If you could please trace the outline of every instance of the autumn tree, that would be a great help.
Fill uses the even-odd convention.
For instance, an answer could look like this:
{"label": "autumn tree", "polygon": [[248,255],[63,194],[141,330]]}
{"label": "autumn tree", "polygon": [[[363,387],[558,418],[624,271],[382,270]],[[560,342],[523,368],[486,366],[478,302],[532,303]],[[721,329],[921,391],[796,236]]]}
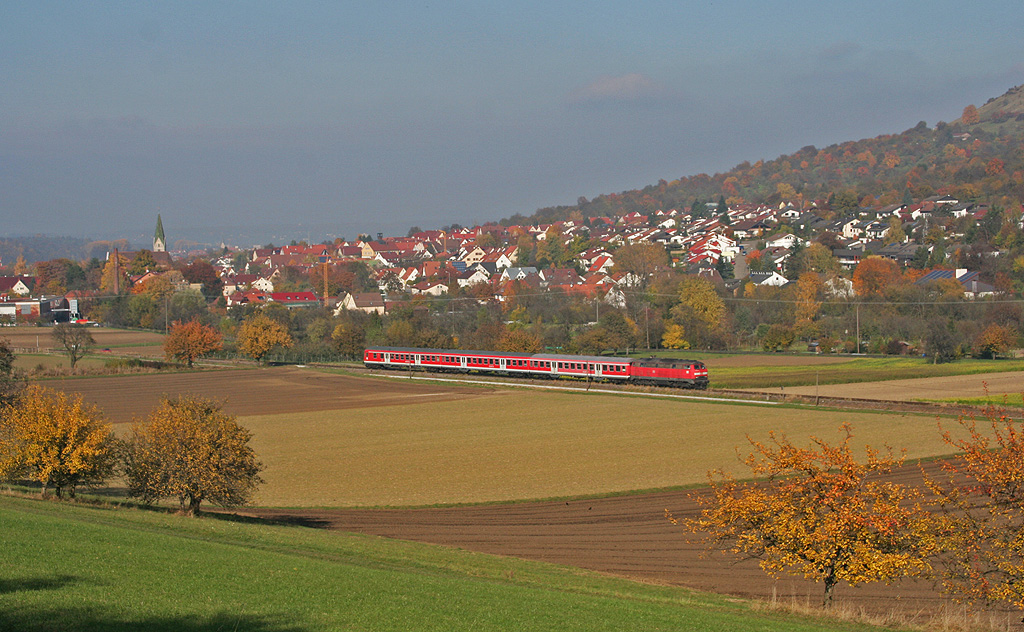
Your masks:
{"label": "autumn tree", "polygon": [[651,276],[659,270],[667,268],[669,263],[668,255],[664,247],[658,244],[644,242],[626,245],[620,248],[614,253],[615,264],[612,272],[631,274],[637,279],[636,283],[639,288],[646,289],[650,282]]}
{"label": "autumn tree", "polygon": [[284,325],[259,311],[245,320],[239,328],[236,339],[239,349],[246,355],[261,363],[269,352],[277,346],[290,347],[293,341],[287,329]]}
{"label": "autumn tree", "polygon": [[690,531],[708,533],[714,546],[727,547],[730,552],[760,560],[761,569],[774,576],[791,573],[824,584],[823,607],[831,604],[835,585],[844,581],[851,585],[877,581],[891,582],[907,576],[926,576],[932,571],[927,557],[938,550],[931,515],[920,506],[920,492],[878,477],[901,465],[904,457],[894,457],[891,450],[880,451],[867,446],[863,463],[855,457],[849,443],[853,435],[849,425],[842,425],[842,441],[834,445],[812,436],[810,448],[799,447],[782,435],[770,434],[770,443],[749,440],[754,450],[744,461],[754,476],[765,479],[757,482],[740,482],[721,471],[710,473],[711,495],[695,497],[704,506],[699,517],[685,522]]}
{"label": "autumn tree", "polygon": [[234,417],[223,412],[220,405],[206,399],[182,396],[175,399],[165,399],[149,417],[148,422],[136,421],[124,449],[124,468],[129,494],[150,503],[166,497],[178,499],[181,512],[191,516],[199,513],[202,502],[208,501],[225,506],[235,506],[247,503],[263,481],[259,476],[262,466],[249,444],[251,432],[238,424]]}
{"label": "autumn tree", "polygon": [[223,283],[215,267],[207,261],[200,259],[196,259],[180,270],[184,279],[190,283],[197,283],[201,284],[201,292],[208,299],[214,299],[221,295],[223,288]]}
{"label": "autumn tree", "polygon": [[782,324],[774,324],[769,327],[762,340],[762,346],[765,351],[779,351],[788,349],[795,340],[795,334],[792,328]]}
{"label": "autumn tree", "polygon": [[100,483],[112,474],[115,461],[115,442],[110,424],[105,421],[97,408],[83,403],[80,395],[72,396],[31,384],[14,402],[5,405],[0,412],[0,478],[9,479],[27,476],[42,483],[43,495],[52,487],[58,497],[74,496],[78,486]]}
{"label": "autumn tree", "polygon": [[872,297],[881,298],[889,288],[901,280],[901,276],[898,265],[890,259],[874,256],[869,256],[858,264],[853,276],[854,289],[857,295],[863,297]]}
{"label": "autumn tree", "polygon": [[962,113],[961,122],[965,125],[976,125],[979,121],[979,114],[976,106],[972,104],[965,106]]}
{"label": "autumn tree", "polygon": [[498,340],[495,346],[497,351],[506,352],[529,353],[540,353],[543,348],[543,343],[540,337],[521,327],[507,329]]}
{"label": "autumn tree", "polygon": [[192,320],[185,323],[176,320],[172,325],[164,343],[164,353],[167,358],[186,362],[188,367],[192,368],[194,360],[222,348],[222,335],[214,328],[203,324],[196,320]]}
{"label": "autumn tree", "polygon": [[980,333],[974,343],[974,355],[985,358],[994,358],[1006,353],[1016,344],[1018,336],[1012,327],[993,323]]}
{"label": "autumn tree", "polygon": [[943,474],[928,478],[927,485],[940,499],[944,513],[949,519],[941,557],[946,589],[960,599],[973,602],[1007,602],[1018,608],[1024,608],[1024,542],[1021,537],[1024,527],[1024,487],[1020,484],[1024,460],[1024,435],[1019,427],[1004,411],[990,406],[980,421],[973,416],[962,416],[958,421],[960,428],[955,432],[945,429],[942,436],[947,445],[959,452],[957,457],[943,461]]}
{"label": "autumn tree", "polygon": [[907,238],[903,225],[902,220],[898,217],[894,215],[889,219],[889,228],[882,243],[886,244],[903,243]]}
{"label": "autumn tree", "polygon": [[669,310],[673,321],[677,324],[682,325],[688,333],[688,339],[691,344],[704,344],[710,339],[711,335],[722,327],[726,312],[725,302],[718,295],[712,282],[701,277],[687,276],[679,285],[679,302]]}
{"label": "autumn tree", "polygon": [[111,255],[104,266],[101,275],[100,287],[102,291],[109,294],[118,293],[127,293],[129,286],[129,278],[128,273],[129,259],[122,254]]}
{"label": "autumn tree", "polygon": [[799,277],[796,283],[795,296],[795,326],[804,331],[809,330],[812,322],[817,318],[821,305],[820,296],[824,288],[824,283],[818,274],[811,272],[806,272]]}
{"label": "autumn tree", "polygon": [[665,348],[674,349],[689,349],[690,343],[686,340],[684,327],[676,323],[670,323],[665,328],[662,338],[662,344]]}
{"label": "autumn tree", "polygon": [[363,327],[353,322],[342,322],[336,326],[332,332],[331,337],[333,343],[337,351],[348,358],[356,359],[361,358],[365,347],[365,331]]}
{"label": "autumn tree", "polygon": [[82,325],[67,323],[59,323],[52,328],[51,335],[55,342],[63,348],[69,359],[71,368],[75,367],[76,363],[90,351],[96,343],[89,329]]}

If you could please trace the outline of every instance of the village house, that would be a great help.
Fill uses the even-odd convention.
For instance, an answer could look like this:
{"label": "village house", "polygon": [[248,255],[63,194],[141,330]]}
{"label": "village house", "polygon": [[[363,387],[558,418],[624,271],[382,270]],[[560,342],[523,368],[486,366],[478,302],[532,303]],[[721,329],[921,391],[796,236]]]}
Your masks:
{"label": "village house", "polygon": [[370,313],[384,314],[386,310],[385,302],[381,294],[373,292],[369,293],[354,293],[346,294],[344,298],[339,302],[337,308],[333,314],[338,317],[344,310],[359,311]]}

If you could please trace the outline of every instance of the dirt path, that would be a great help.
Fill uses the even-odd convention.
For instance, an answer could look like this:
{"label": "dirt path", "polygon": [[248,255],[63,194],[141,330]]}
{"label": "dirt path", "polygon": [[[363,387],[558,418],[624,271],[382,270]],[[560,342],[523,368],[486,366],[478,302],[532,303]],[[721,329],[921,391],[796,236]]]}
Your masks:
{"label": "dirt path", "polygon": [[[821,597],[822,587],[806,581],[788,578],[773,581],[752,561],[739,562],[724,554],[707,555],[704,543],[666,520],[666,508],[680,519],[695,517],[699,508],[688,492],[668,492],[599,499],[428,509],[359,510],[298,510],[248,509],[240,513],[310,526],[451,546],[479,552],[517,557],[589,569],[639,580],[671,584],[750,598],[795,600],[815,605]],[[862,607],[873,612],[935,613],[949,601],[927,582],[904,581],[894,586],[870,585],[852,588],[843,584],[835,590],[837,603]],[[920,471],[914,466],[905,468],[897,480],[920,483]]]}

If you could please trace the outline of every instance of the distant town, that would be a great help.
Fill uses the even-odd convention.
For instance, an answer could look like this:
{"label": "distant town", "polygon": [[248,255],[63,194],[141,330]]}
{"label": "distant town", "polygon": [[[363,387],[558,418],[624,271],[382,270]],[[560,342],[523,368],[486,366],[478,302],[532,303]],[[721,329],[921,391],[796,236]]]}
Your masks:
{"label": "distant town", "polygon": [[[861,343],[850,339],[848,323],[826,310],[829,302],[971,300],[1019,296],[1022,280],[997,271],[1000,240],[1023,229],[1020,209],[998,211],[945,196],[843,213],[826,202],[727,205],[724,199],[682,210],[672,209],[610,217],[578,217],[550,224],[455,226],[434,230],[411,229],[405,236],[365,235],[318,245],[302,242],[244,249],[225,246],[213,251],[167,251],[162,217],[158,217],[151,250],[109,251],[104,261],[4,262],[7,274],[0,278],[0,319],[10,323],[86,321],[157,329],[182,318],[246,312],[261,306],[327,310],[336,318],[349,311],[385,316],[417,299],[455,299],[499,307],[501,325],[530,329],[540,346],[568,347],[600,319],[600,303],[608,314],[618,310],[629,323],[625,333],[607,343],[608,348],[695,346],[715,349],[762,344],[772,326],[788,328],[781,341],[787,349],[798,338],[827,351],[857,350]],[[595,310],[562,325],[563,335],[553,337],[547,329],[568,317],[538,314],[524,297],[546,295],[568,302],[594,304]],[[702,320],[698,309],[679,296],[681,281],[689,276],[704,281],[726,308],[723,317]],[[873,339],[887,340],[878,350],[923,351],[925,334],[876,329]],[[743,299],[778,301],[793,306],[770,315],[753,314]],[[112,307],[119,296],[151,297],[147,308]],[[175,294],[193,296],[192,308],[168,315]],[[800,314],[800,301],[810,301],[812,312]],[[1019,323],[1000,323],[1019,335]],[[435,317],[456,309],[434,307]],[[602,343],[594,342],[585,350],[602,351]],[[906,287],[919,288],[924,294],[908,295]],[[506,316],[518,306],[515,320]]]}

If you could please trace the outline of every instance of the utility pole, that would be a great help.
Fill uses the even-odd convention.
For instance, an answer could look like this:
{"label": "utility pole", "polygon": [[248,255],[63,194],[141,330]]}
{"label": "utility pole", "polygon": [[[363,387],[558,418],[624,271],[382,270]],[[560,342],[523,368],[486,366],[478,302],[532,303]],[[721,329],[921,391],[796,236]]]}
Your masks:
{"label": "utility pole", "polygon": [[860,332],[859,313],[860,303],[856,303],[856,344],[857,354],[861,354],[861,337]]}
{"label": "utility pole", "polygon": [[119,257],[118,250],[116,247],[114,250],[114,291],[115,295],[119,295]]}
{"label": "utility pole", "polygon": [[649,319],[649,309],[647,304],[645,302],[644,306],[645,314],[646,341],[648,350],[652,349],[651,348],[650,342]]}

